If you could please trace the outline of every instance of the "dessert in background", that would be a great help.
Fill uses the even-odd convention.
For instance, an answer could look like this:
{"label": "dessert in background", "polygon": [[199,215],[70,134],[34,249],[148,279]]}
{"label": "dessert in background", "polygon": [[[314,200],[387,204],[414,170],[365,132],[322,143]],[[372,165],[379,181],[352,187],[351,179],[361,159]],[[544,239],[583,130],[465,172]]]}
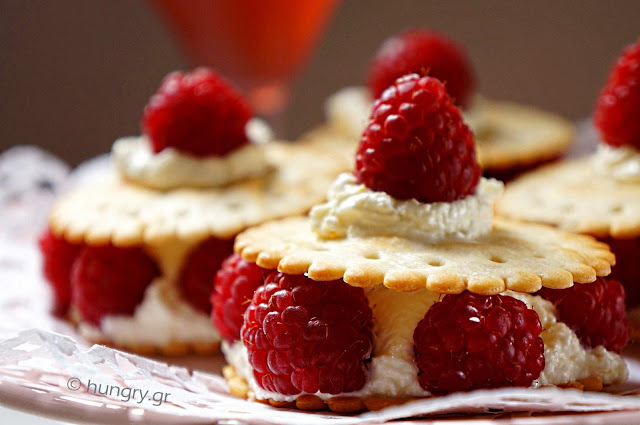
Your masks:
{"label": "dessert in background", "polygon": [[595,106],[594,123],[598,130],[601,142],[596,152],[589,156],[548,166],[520,178],[509,184],[504,196],[497,205],[498,213],[511,218],[530,221],[547,223],[569,231],[592,235],[609,244],[616,257],[616,264],[611,275],[621,282],[625,288],[633,337],[640,338],[640,265],[637,258],[640,253],[640,40],[625,49],[613,68]]}
{"label": "dessert in background", "polygon": [[295,144],[271,141],[269,128],[253,115],[247,103],[230,84],[210,69],[201,68],[189,73],[176,72],[168,75],[145,108],[142,119],[143,135],[118,139],[113,146],[111,156],[114,166],[111,172],[64,195],[55,204],[50,214],[49,224],[40,241],[43,258],[43,271],[54,292],[54,312],[77,323],[81,333],[91,341],[105,343],[138,352],[177,355],[189,352],[208,353],[218,350],[220,337],[209,320],[211,285],[215,275],[225,257],[232,253],[234,236],[245,228],[273,218],[305,213],[312,205],[324,199],[327,187],[338,173],[348,168],[350,151],[316,133]]}
{"label": "dessert in background", "polygon": [[367,124],[374,99],[397,78],[409,73],[434,76],[444,82],[455,103],[462,111],[466,121],[475,133],[478,158],[486,176],[509,180],[518,174],[559,158],[568,150],[573,136],[573,125],[565,119],[532,107],[486,98],[476,93],[476,76],[468,56],[461,46],[438,33],[424,30],[414,30],[394,36],[384,42],[374,57],[370,66],[367,81],[367,87],[348,87],[337,92],[327,100],[326,110],[329,126],[356,142]]}
{"label": "dessert in background", "polygon": [[[236,237],[235,254],[227,260],[215,280],[213,319],[223,336],[222,350],[229,364],[223,371],[232,393],[281,407],[342,412],[373,410],[418,398],[484,388],[558,386],[596,390],[627,379],[627,368],[620,354],[630,335],[624,311],[624,292],[619,282],[605,279],[615,258],[606,245],[588,236],[577,235],[542,225],[528,224],[493,217],[493,202],[503,191],[503,182],[483,177],[476,156],[473,135],[439,79],[411,74],[394,81],[378,98],[357,150],[354,173],[341,173],[328,191],[327,202],[313,207],[309,216],[272,221],[247,230]],[[586,297],[596,301],[590,304],[579,302]]]}

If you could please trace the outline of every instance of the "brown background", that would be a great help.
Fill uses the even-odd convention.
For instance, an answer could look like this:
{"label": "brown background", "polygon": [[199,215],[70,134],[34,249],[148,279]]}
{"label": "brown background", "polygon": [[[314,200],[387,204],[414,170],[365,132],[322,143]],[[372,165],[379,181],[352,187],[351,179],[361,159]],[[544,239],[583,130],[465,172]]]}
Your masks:
{"label": "brown background", "polygon": [[[293,98],[287,113],[286,131],[293,137],[321,120],[323,99],[338,88],[362,81],[370,57],[383,38],[402,30],[414,27],[429,27],[444,32],[466,46],[476,67],[481,92],[492,97],[516,100],[550,109],[574,119],[589,115],[598,91],[613,61],[623,46],[636,40],[640,34],[640,1],[538,1],[532,2],[490,1],[344,0],[308,66],[295,83]],[[29,143],[43,146],[73,163],[108,150],[113,140],[119,136],[138,133],[141,109],[166,72],[189,66],[152,10],[142,0],[44,0],[36,1],[0,0],[0,151],[17,144]]]}

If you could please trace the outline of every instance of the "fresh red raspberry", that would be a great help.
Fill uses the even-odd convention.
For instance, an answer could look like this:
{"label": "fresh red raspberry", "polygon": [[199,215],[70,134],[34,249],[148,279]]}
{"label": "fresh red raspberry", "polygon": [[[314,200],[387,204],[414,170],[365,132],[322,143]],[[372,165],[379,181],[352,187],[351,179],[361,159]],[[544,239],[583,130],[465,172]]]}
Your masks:
{"label": "fresh red raspberry", "polygon": [[618,282],[612,279],[605,279],[600,277],[594,283],[576,284],[570,288],[560,290],[544,288],[537,294],[552,302],[557,308],[559,320],[563,322],[573,330],[579,338],[583,346],[594,348],[602,344],[607,350],[619,353],[629,340],[629,325],[626,318],[625,305],[625,294],[623,286]]}
{"label": "fresh red raspberry", "polygon": [[205,68],[199,68],[190,73],[175,72],[166,76],[156,94],[152,96],[144,110],[142,120],[143,131],[149,138],[155,154],[169,147],[197,156],[222,156],[249,142],[244,129],[252,114],[249,105],[237,92],[233,86],[212,70]]}
{"label": "fresh red raspberry", "polygon": [[422,388],[434,394],[444,394],[458,391],[509,386],[529,386],[540,374],[545,367],[544,344],[539,335],[542,330],[538,314],[520,300],[507,296],[485,296],[466,292],[447,296],[431,307],[414,331],[414,350],[419,371],[418,379]]}
{"label": "fresh red raspberry", "polygon": [[594,116],[595,125],[599,130],[602,140],[612,146],[617,147],[627,145],[640,149],[640,94],[640,39],[634,44],[627,47],[614,66],[603,89],[600,94],[596,104]]}
{"label": "fresh red raspberry", "polygon": [[367,366],[372,352],[372,312],[362,289],[349,286],[344,281],[316,282],[302,275],[288,275],[278,272],[274,272],[265,279],[265,284],[257,289],[251,303],[246,311],[242,337],[257,382],[263,389],[285,395],[308,393],[340,394],[360,390],[368,380]]}
{"label": "fresh red raspberry", "polygon": [[73,263],[82,245],[73,244],[69,243],[63,238],[56,237],[51,233],[50,229],[46,229],[39,239],[39,246],[42,254],[43,264],[42,262],[43,273],[52,288],[54,297],[53,314],[60,316],[64,316],[67,312],[70,304],[71,294],[70,276]]}
{"label": "fresh red raspberry", "polygon": [[414,198],[421,202],[451,202],[474,193],[482,171],[476,159],[473,133],[464,123],[459,109],[454,106],[442,83],[438,79],[411,74],[399,79],[383,92],[380,98],[375,101],[369,123],[363,134],[356,156],[356,176],[358,181],[375,191],[383,191],[397,199],[407,199]]}
{"label": "fresh red raspberry", "polygon": [[372,96],[376,98],[399,77],[413,73],[432,76],[444,82],[449,93],[457,105],[465,108],[469,105],[475,90],[475,75],[469,59],[463,48],[453,41],[436,32],[424,30],[414,30],[388,38],[378,50],[369,68],[368,79],[368,85]]}
{"label": "fresh red raspberry", "polygon": [[185,300],[187,300],[192,307],[208,315],[211,313],[211,304],[210,300],[213,289],[213,283],[216,273],[220,268],[223,262],[233,251],[234,239],[219,239],[214,237],[210,237],[202,242],[189,253],[182,267],[179,280],[181,292]]}
{"label": "fresh red raspberry", "polygon": [[240,331],[244,321],[244,313],[254,295],[256,289],[263,284],[266,270],[261,268],[254,263],[244,261],[239,254],[233,254],[223,262],[221,269],[216,274],[211,298],[212,310],[212,320],[214,325],[218,330],[223,338],[230,342],[240,340]]}
{"label": "fresh red raspberry", "polygon": [[84,320],[99,327],[102,318],[106,315],[132,315],[136,307],[142,300],[147,287],[158,274],[158,269],[154,261],[139,247],[120,248],[109,245],[103,246],[86,246],[81,249],[73,266],[71,274],[72,301]]}
{"label": "fresh red raspberry", "polygon": [[616,264],[609,277],[618,281],[623,285],[626,297],[625,302],[628,309],[640,306],[640,266],[638,263],[638,253],[640,253],[640,237],[627,239],[607,238],[601,240],[609,245],[616,258]]}

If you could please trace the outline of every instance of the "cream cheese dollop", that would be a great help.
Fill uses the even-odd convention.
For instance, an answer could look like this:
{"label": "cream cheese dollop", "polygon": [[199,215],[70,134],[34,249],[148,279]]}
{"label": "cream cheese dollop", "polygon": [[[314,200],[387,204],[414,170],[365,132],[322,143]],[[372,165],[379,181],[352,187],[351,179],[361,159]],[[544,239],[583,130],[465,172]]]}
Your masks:
{"label": "cream cheese dollop", "polygon": [[155,189],[166,190],[181,187],[211,187],[222,186],[245,178],[256,177],[264,174],[270,169],[265,154],[265,144],[273,138],[270,128],[262,120],[252,119],[247,123],[246,130],[250,143],[243,146],[223,157],[198,157],[183,153],[173,148],[167,148],[158,153],[154,153],[146,136],[128,137],[117,139],[112,148],[112,157],[117,169],[123,177],[136,183]]}
{"label": "cream cheese dollop", "polygon": [[490,232],[492,226],[493,210],[493,203],[502,193],[504,189],[503,183],[494,179],[481,178],[474,194],[453,202],[422,203],[414,199],[406,200],[398,200],[383,192],[373,191],[358,182],[352,173],[343,173],[336,178],[328,192],[328,202],[312,207],[310,214],[313,231],[319,236],[325,238],[340,238],[348,236],[361,236],[382,235],[404,237],[426,243],[434,243],[443,239],[472,240]]}
{"label": "cream cheese dollop", "polygon": [[607,175],[618,181],[636,183],[640,182],[640,151],[632,147],[625,146],[613,147],[600,142],[596,153],[592,157],[594,167],[602,174]]}

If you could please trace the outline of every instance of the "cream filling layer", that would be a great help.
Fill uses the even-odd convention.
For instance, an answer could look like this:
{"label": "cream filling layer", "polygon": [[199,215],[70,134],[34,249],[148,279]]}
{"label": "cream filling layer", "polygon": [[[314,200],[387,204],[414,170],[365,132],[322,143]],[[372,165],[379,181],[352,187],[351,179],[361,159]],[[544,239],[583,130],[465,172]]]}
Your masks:
{"label": "cream filling layer", "polygon": [[422,203],[414,199],[406,200],[398,200],[383,192],[373,191],[358,182],[352,173],[343,173],[336,178],[328,192],[328,202],[312,207],[310,214],[313,231],[322,238],[341,238],[347,236],[385,235],[409,238],[426,243],[433,243],[445,239],[472,240],[489,232],[492,226],[493,210],[493,203],[502,193],[504,189],[503,183],[494,179],[481,178],[474,194],[453,202]]}
{"label": "cream filling layer", "polygon": [[[348,396],[420,397],[430,395],[418,384],[418,369],[414,361],[413,346],[413,331],[430,307],[442,296],[425,290],[408,293],[402,293],[379,286],[366,291],[374,317],[375,348],[369,368],[370,374],[369,381],[360,391],[341,395]],[[562,323],[557,322],[555,306],[541,297],[508,291],[504,294],[521,300],[538,313],[543,329],[541,336],[545,344],[545,354],[546,366],[538,379],[531,386],[559,385],[589,377],[598,377],[607,385],[623,382],[629,373],[622,357],[601,347],[585,350],[572,330]],[[222,349],[228,363],[234,366],[238,374],[246,379],[250,388],[258,399],[272,399],[280,401],[293,401],[299,396],[286,396],[263,390],[256,382],[248,361],[247,350],[241,342],[230,344],[223,342]],[[317,393],[319,397],[326,400],[333,395]]]}
{"label": "cream filling layer", "polygon": [[[325,114],[330,125],[355,142],[359,140],[367,124],[372,110],[373,102],[366,87],[360,86],[345,87],[328,97],[325,103]],[[487,104],[486,100],[481,96],[477,95],[473,100],[469,108],[462,112],[465,123],[477,134],[483,131],[487,128],[486,112]]]}
{"label": "cream filling layer", "polygon": [[196,240],[188,241],[173,237],[146,247],[146,251],[156,262],[160,270],[160,276],[154,279],[145,292],[143,299],[132,315],[112,315],[103,317],[100,328],[81,322],[79,328],[82,335],[93,340],[102,340],[106,338],[117,345],[151,345],[155,347],[167,347],[174,343],[215,343],[220,341],[220,336],[207,315],[195,309],[181,297],[177,284],[183,262],[192,249],[201,241]]}
{"label": "cream filling layer", "polygon": [[636,183],[640,182],[640,151],[631,147],[624,146],[618,147],[613,147],[600,142],[596,153],[592,157],[593,164],[596,170],[603,174],[611,177],[618,181],[625,182]]}
{"label": "cream filling layer", "polygon": [[119,139],[113,145],[111,155],[116,167],[123,177],[142,185],[156,189],[165,190],[181,187],[213,187],[225,185],[241,179],[260,176],[268,171],[269,165],[265,157],[264,146],[273,137],[269,128],[262,120],[252,119],[247,124],[246,130],[250,143],[234,151],[223,157],[198,157],[182,153],[174,148],[167,148],[158,153],[154,153],[146,136],[127,137]]}
{"label": "cream filling layer", "polygon": [[154,280],[145,291],[144,298],[132,316],[120,315],[111,315],[103,318],[99,329],[86,323],[80,323],[80,331],[84,336],[95,339],[107,338],[117,345],[129,346],[134,345],[151,345],[157,347],[167,347],[174,343],[214,343],[220,341],[220,337],[217,331],[213,326],[208,316],[194,309],[174,293],[175,289],[164,278],[160,277]]}

